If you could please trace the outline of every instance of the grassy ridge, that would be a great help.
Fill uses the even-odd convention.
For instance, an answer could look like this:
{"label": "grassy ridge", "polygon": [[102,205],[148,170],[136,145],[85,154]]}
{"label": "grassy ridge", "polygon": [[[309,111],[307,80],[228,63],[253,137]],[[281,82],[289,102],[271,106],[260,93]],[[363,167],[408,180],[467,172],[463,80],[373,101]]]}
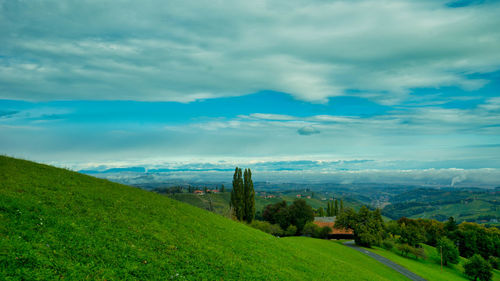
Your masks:
{"label": "grassy ridge", "polygon": [[403,276],[356,251],[332,242],[307,238],[277,238],[220,216],[157,194],[64,170],[30,162],[0,156],[0,275],[7,280],[52,280],[61,278],[73,280],[143,280],[147,279],[166,280],[170,279],[189,280],[406,280]]}

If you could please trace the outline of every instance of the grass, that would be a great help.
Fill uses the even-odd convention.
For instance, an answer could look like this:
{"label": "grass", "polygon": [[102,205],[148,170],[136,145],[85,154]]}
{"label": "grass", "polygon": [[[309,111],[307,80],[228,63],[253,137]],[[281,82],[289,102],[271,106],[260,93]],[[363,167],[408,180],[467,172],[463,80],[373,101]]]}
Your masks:
{"label": "grass", "polygon": [[3,280],[54,280],[58,279],[77,280],[192,280],[407,280],[405,277],[356,251],[336,243],[328,241],[301,237],[277,238],[223,217],[161,195],[52,167],[0,156],[0,275]]}
{"label": "grass", "polygon": [[[427,256],[426,260],[420,259],[417,260],[411,257],[404,257],[398,254],[395,249],[390,251],[377,247],[368,250],[387,258],[398,264],[402,265],[417,274],[428,280],[444,281],[453,280],[469,280],[465,274],[463,274],[463,265],[466,260],[465,258],[460,258],[459,264],[455,265],[443,266],[443,271],[441,271],[440,258],[435,248],[427,245],[423,245]],[[500,281],[500,273],[498,270],[494,270],[493,281]]]}

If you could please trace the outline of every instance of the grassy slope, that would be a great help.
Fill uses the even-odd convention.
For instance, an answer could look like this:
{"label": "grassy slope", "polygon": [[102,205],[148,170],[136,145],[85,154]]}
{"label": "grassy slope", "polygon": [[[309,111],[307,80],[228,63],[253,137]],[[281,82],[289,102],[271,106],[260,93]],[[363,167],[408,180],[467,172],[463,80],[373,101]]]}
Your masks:
{"label": "grassy slope", "polygon": [[405,280],[403,276],[351,249],[329,241],[299,237],[291,238],[277,238],[220,216],[157,194],[64,170],[0,156],[0,275],[7,280],[53,280],[59,278],[74,280],[188,279],[197,280],[278,280]]}
{"label": "grassy slope", "polygon": [[[417,274],[429,280],[443,281],[452,280],[469,280],[463,273],[463,264],[466,260],[465,258],[461,258],[459,264],[455,265],[444,266],[441,273],[440,258],[435,248],[427,245],[423,245],[427,255],[427,259],[426,260],[402,257],[394,251],[390,251],[376,247],[370,250],[395,262],[405,267],[410,269]],[[493,281],[500,281],[500,272],[495,270],[493,276]]]}

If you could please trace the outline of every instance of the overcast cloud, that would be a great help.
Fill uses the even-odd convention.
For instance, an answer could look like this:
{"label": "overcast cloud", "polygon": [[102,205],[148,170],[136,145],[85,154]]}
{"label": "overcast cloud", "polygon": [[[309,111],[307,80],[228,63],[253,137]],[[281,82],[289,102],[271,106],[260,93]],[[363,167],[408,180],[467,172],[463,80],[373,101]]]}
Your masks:
{"label": "overcast cloud", "polygon": [[406,99],[412,88],[455,86],[468,90],[478,89],[489,81],[473,75],[491,72],[500,69],[500,16],[500,3],[493,1],[461,7],[450,7],[449,1],[227,1],[0,1],[0,98],[33,100],[76,99],[110,99],[172,101],[190,101],[198,99],[243,95],[266,89],[288,93],[299,99],[314,102],[326,102],[328,97],[355,94],[390,104]]}

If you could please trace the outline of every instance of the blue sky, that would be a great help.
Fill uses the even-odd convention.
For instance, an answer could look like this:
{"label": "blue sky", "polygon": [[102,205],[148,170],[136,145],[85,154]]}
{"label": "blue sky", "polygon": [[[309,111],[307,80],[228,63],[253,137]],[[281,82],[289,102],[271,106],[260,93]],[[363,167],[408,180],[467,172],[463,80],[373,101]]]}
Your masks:
{"label": "blue sky", "polygon": [[[313,161],[316,171],[359,170],[447,170],[451,179],[466,170],[490,169],[488,173],[500,169],[500,7],[499,1],[232,1],[151,1],[42,1],[1,1],[0,7],[0,153],[78,169],[103,165],[107,167],[141,165],[150,167],[193,165],[255,165],[265,171],[271,162],[273,169],[287,168],[291,162]],[[338,161],[362,160],[359,165],[338,166]],[[311,166],[292,164],[293,168],[312,170]]]}

